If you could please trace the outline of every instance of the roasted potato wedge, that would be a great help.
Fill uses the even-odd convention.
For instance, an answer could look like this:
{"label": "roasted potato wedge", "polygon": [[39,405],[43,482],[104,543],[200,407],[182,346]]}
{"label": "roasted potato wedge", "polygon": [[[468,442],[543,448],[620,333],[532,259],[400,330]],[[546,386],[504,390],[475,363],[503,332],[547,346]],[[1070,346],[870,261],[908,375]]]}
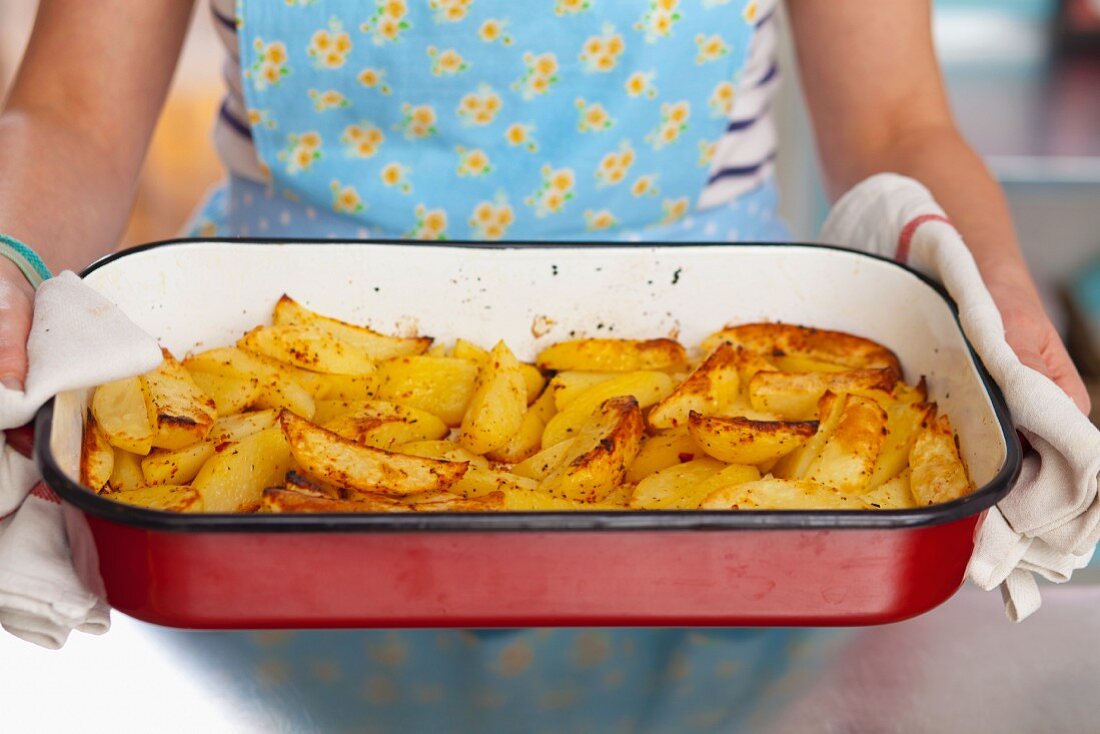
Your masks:
{"label": "roasted potato wedge", "polygon": [[461,424],[475,389],[479,368],[477,362],[448,357],[408,356],[380,363],[377,374],[379,383],[377,394],[379,398],[428,411],[436,415],[453,427]]}
{"label": "roasted potato wedge", "polygon": [[114,451],[114,458],[112,466],[112,472],[108,481],[109,488],[115,492],[136,490],[146,486],[141,467],[141,456],[116,447]]}
{"label": "roasted potato wedge", "polygon": [[606,502],[585,502],[553,495],[537,489],[532,490],[519,488],[502,490],[503,500],[499,509],[507,511],[521,512],[530,511],[618,511],[626,508]]}
{"label": "roasted potato wedge", "polygon": [[641,371],[624,374],[612,380],[600,383],[590,388],[572,401],[565,409],[560,411],[548,422],[542,438],[542,446],[551,446],[574,436],[589,419],[601,404],[612,397],[629,396],[634,397],[642,409],[658,402],[671,393],[673,386],[672,378],[665,373],[653,371]]}
{"label": "roasted potato wedge", "polygon": [[855,395],[848,395],[838,422],[825,441],[820,453],[810,464],[807,473],[807,479],[833,487],[848,495],[859,495],[868,488],[879,453],[886,437],[886,413],[875,401]]}
{"label": "roasted potato wedge", "polygon": [[886,435],[877,457],[868,488],[875,488],[894,478],[905,470],[909,463],[909,454],[919,428],[935,418],[936,411],[935,406],[924,403],[895,402],[886,408]]}
{"label": "roasted potato wedge", "polygon": [[490,469],[490,462],[484,457],[468,451],[453,441],[447,440],[426,440],[407,443],[399,447],[396,452],[408,455],[453,462],[466,462],[473,468]]}
{"label": "roasted potato wedge", "polygon": [[247,437],[211,457],[202,468],[191,484],[202,497],[206,512],[229,512],[254,511],[260,506],[263,489],[281,484],[292,463],[289,445],[280,427],[271,427]]}
{"label": "roasted potato wedge", "polygon": [[510,439],[520,428],[527,405],[526,390],[518,361],[502,340],[490,351],[490,358],[481,365],[472,397],[462,422],[458,439],[459,443],[472,452],[483,455],[506,445]]}
{"label": "roasted potato wedge", "polygon": [[201,497],[195,489],[189,486],[167,485],[159,485],[124,491],[116,492],[111,495],[111,499],[123,503],[155,510],[183,513],[194,513],[203,512],[205,508]]}
{"label": "roasted potato wedge", "polygon": [[579,501],[601,501],[617,485],[623,481],[627,468],[637,455],[644,430],[644,425],[638,401],[630,396],[606,399],[587,423],[582,426],[561,465],[542,481],[539,488],[551,494]]}
{"label": "roasted potato wedge", "polygon": [[543,449],[532,456],[512,466],[511,471],[515,474],[537,480],[545,479],[549,475],[563,463],[573,444],[574,439],[568,439]]}
{"label": "roasted potato wedge", "polygon": [[816,460],[829,437],[839,422],[848,396],[826,392],[819,402],[818,411],[821,417],[818,423],[817,431],[801,446],[784,456],[774,465],[772,472],[777,478],[797,480],[807,479],[812,463]]}
{"label": "roasted potato wedge", "polygon": [[839,373],[804,373],[760,372],[753,377],[748,387],[749,398],[754,409],[776,414],[787,420],[797,421],[817,419],[817,404],[826,391],[837,393],[852,393],[867,396],[877,396],[882,400],[888,400],[897,382],[897,372],[891,369],[873,369],[869,370],[856,370]]}
{"label": "roasted potato wedge", "polygon": [[313,372],[340,375],[371,375],[375,369],[374,360],[363,350],[337,338],[330,333],[317,328],[301,325],[277,325],[257,327],[248,332],[236,344],[244,351],[264,356]]}
{"label": "roasted potato wedge", "polygon": [[676,504],[683,489],[697,486],[723,469],[724,465],[720,462],[709,457],[702,457],[664,468],[646,476],[635,487],[630,500],[630,507],[638,509],[661,509],[663,505]]}
{"label": "roasted potato wedge", "polygon": [[631,507],[652,510],[688,510],[699,509],[706,498],[719,489],[760,479],[760,472],[755,467],[735,464],[722,467],[694,484],[686,482],[660,495],[660,490],[669,488],[656,482],[650,482],[640,494],[636,488],[631,500]]}
{"label": "roasted potato wedge", "polygon": [[267,489],[263,492],[262,511],[276,513],[354,513],[377,512],[479,512],[503,509],[503,497],[501,493],[496,493],[473,500],[464,499],[453,495],[445,498],[438,496],[429,501],[413,503],[407,503],[376,495],[370,497],[363,495],[347,499],[338,499],[289,487]]}
{"label": "roasted potato wedge", "polygon": [[215,445],[209,441],[204,441],[179,449],[155,449],[142,459],[140,465],[145,484],[150,486],[159,485],[188,485],[198,474],[202,467],[215,453]]}
{"label": "roasted potato wedge", "polygon": [[808,358],[821,363],[829,363],[853,369],[891,369],[900,374],[900,366],[897,358],[892,351],[873,341],[842,332],[778,323],[755,323],[727,327],[705,339],[702,343],[703,350],[711,351],[724,341],[759,354],[777,356],[791,356]]}
{"label": "roasted potato wedge", "polygon": [[384,401],[366,401],[359,410],[339,416],[323,424],[324,428],[347,439],[366,446],[388,449],[410,442],[441,439],[449,433],[449,428],[441,419],[425,411]]}
{"label": "roasted potato wedge", "polygon": [[273,316],[274,324],[280,326],[306,326],[325,331],[340,340],[356,347],[364,352],[374,360],[380,360],[421,354],[429,348],[433,340],[431,337],[399,337],[385,335],[363,326],[358,326],[319,314],[303,306],[285,294],[276,304]]}
{"label": "roasted potato wedge", "polygon": [[655,429],[673,428],[687,424],[689,414],[693,412],[703,415],[714,415],[737,398],[739,383],[739,362],[735,349],[728,344],[721,343],[690,375],[677,386],[670,395],[652,408],[647,417],[648,424]]}
{"label": "roasted potato wedge", "polygon": [[922,506],[952,501],[970,493],[972,488],[965,466],[960,455],[951,423],[946,415],[941,415],[932,420],[926,421],[918,431],[910,451],[910,486],[913,497]]}
{"label": "roasted potato wedge", "polygon": [[742,483],[717,489],[702,502],[702,509],[719,510],[796,510],[819,509],[867,509],[859,498],[846,495],[836,488],[808,480],[787,480],[772,478],[766,478],[761,480]]}
{"label": "roasted potato wedge", "polygon": [[188,357],[182,364],[192,374],[199,372],[242,379],[257,378],[260,384],[260,394],[250,407],[267,408],[278,410],[287,409],[308,419],[312,417],[315,409],[313,393],[303,385],[296,375],[300,372],[293,367],[262,356],[251,354],[238,348],[227,347],[208,350]]}
{"label": "roasted potato wedge", "polygon": [[537,453],[541,447],[542,436],[547,422],[555,415],[554,395],[550,390],[546,390],[535,402],[528,406],[518,430],[505,445],[486,454],[493,461],[512,464],[517,463]]}
{"label": "roasted potato wedge", "polygon": [[637,483],[657,471],[702,457],[703,452],[700,446],[686,429],[680,428],[661,432],[644,438],[640,450],[628,469],[626,480],[633,483]]}
{"label": "roasted potato wedge", "polygon": [[449,462],[410,456],[359,445],[311,423],[287,411],[282,411],[279,420],[293,457],[306,474],[339,487],[388,495],[404,495],[433,490],[444,490],[459,480],[468,468],[467,462]]}
{"label": "roasted potato wedge", "polygon": [[559,411],[564,410],[571,402],[591,387],[618,377],[621,373],[607,372],[562,371],[558,373],[550,380],[548,389],[554,394],[555,407]]}
{"label": "roasted potato wedge", "polygon": [[458,482],[453,485],[450,491],[464,498],[478,498],[496,492],[505,492],[515,490],[533,491],[539,489],[538,481],[499,470],[481,467],[471,467]]}
{"label": "roasted potato wedge", "polygon": [[558,343],[546,348],[535,358],[539,369],[560,371],[568,370],[627,372],[683,368],[688,365],[687,353],[682,345],[671,339],[634,340],[626,339],[577,339]]}
{"label": "roasted potato wedge", "polygon": [[81,484],[97,492],[101,491],[108,483],[112,475],[114,464],[114,449],[110,444],[106,435],[95,420],[93,416],[89,414],[84,433],[80,464]]}
{"label": "roasted potato wedge", "polygon": [[277,419],[277,412],[269,409],[236,414],[220,418],[215,422],[206,440],[216,446],[223,443],[239,441],[260,431],[273,427]]}
{"label": "roasted potato wedge", "polygon": [[[528,404],[532,403],[542,392],[546,384],[546,378],[537,367],[531,364],[520,362],[520,370],[523,377]],[[491,358],[490,352],[464,339],[460,338],[456,340],[450,356],[463,359],[467,359],[476,363],[480,366]]]}
{"label": "roasted potato wedge", "polygon": [[221,416],[229,416],[246,409],[258,400],[262,391],[260,381],[257,377],[236,376],[189,370],[190,375],[198,387],[213,400],[217,414]]}
{"label": "roasted potato wedge", "polygon": [[862,495],[860,499],[867,506],[872,509],[911,509],[919,506],[912,494],[910,486],[910,473],[908,469]]}
{"label": "roasted potato wedge", "polygon": [[136,454],[145,455],[151,450],[156,432],[156,421],[147,402],[140,377],[132,377],[104,384],[96,388],[92,398],[91,410],[95,420],[111,445]]}
{"label": "roasted potato wedge", "polygon": [[817,432],[818,425],[816,421],[796,422],[767,422],[738,418],[706,417],[692,411],[690,417],[689,428],[690,434],[697,444],[710,456],[729,463],[756,465],[774,462],[802,445]]}
{"label": "roasted potato wedge", "polygon": [[184,367],[166,350],[162,350],[163,360],[159,366],[141,377],[143,392],[156,430],[151,445],[156,448],[178,449],[204,439],[218,416],[214,401],[201,390]]}

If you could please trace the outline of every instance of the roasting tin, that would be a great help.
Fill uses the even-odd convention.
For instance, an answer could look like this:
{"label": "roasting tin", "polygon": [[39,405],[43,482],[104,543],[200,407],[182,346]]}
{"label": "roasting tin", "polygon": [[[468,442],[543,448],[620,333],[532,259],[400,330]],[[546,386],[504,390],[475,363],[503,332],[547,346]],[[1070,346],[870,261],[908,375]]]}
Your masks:
{"label": "roasting tin", "polygon": [[314,310],[391,333],[418,331],[448,342],[459,336],[487,346],[503,337],[520,359],[531,359],[544,345],[572,337],[676,337],[690,347],[727,323],[776,320],[847,331],[879,341],[896,351],[909,384],[926,375],[931,397],[951,416],[977,492],[951,503],[909,511],[673,511],[318,515],[238,514],[182,515],[123,505],[93,494],[77,483],[81,433],[90,391],[63,393],[44,407],[36,418],[36,457],[46,482],[61,497],[76,565],[85,583],[123,613],[154,623],[193,628],[851,625],[897,621],[925,612],[949,598],[960,587],[983,513],[1012,489],[1022,454],[1001,395],[966,343],[950,300],[935,284],[891,261],[839,248],[796,244],[607,245],[526,243],[425,245],[388,242],[179,240],[140,247],[102,259],[83,273],[87,282],[176,354],[228,344],[257,323],[268,323],[275,301],[285,292]]}

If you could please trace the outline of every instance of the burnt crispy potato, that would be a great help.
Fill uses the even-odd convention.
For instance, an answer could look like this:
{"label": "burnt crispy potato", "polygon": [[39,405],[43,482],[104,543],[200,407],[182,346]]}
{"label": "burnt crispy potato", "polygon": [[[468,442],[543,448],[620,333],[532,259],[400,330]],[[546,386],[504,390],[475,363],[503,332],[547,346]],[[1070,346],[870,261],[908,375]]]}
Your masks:
{"label": "burnt crispy potato", "polygon": [[136,454],[145,455],[151,450],[156,432],[156,422],[146,398],[140,377],[132,377],[103,384],[96,388],[91,401],[91,410],[96,422],[111,445]]}
{"label": "burnt crispy potato", "polygon": [[274,324],[280,326],[307,326],[327,332],[336,338],[358,348],[375,360],[381,360],[399,357],[422,354],[431,346],[433,339],[429,337],[400,337],[384,335],[369,328],[355,325],[316,313],[284,294],[279,300],[275,307],[273,316]]}
{"label": "burnt crispy potato", "polygon": [[82,448],[80,464],[81,484],[97,492],[103,489],[108,483],[113,472],[114,460],[114,450],[108,440],[106,435],[95,420],[94,416],[89,415],[82,440]]}
{"label": "burnt crispy potato", "polygon": [[558,343],[543,350],[536,359],[537,366],[544,370],[571,370],[625,372],[644,370],[660,370],[686,367],[688,363],[687,354],[683,346],[674,340],[668,338],[648,340],[613,339],[578,339]]}
{"label": "burnt crispy potato", "polygon": [[217,416],[215,404],[198,386],[184,367],[166,350],[162,349],[163,361],[159,366],[141,377],[143,391],[155,428],[155,434],[150,445],[157,448],[178,449],[204,439],[209,432]]}
{"label": "burnt crispy potato", "polygon": [[280,413],[279,421],[290,447],[290,453],[306,474],[339,487],[394,496],[446,489],[459,480],[468,468],[467,462],[449,462],[410,456],[359,445],[311,423],[287,411]]}
{"label": "burnt crispy potato", "polygon": [[796,510],[819,509],[866,509],[865,505],[859,498],[848,495],[836,488],[809,480],[787,480],[772,478],[741,483],[715,490],[702,502],[702,509],[721,510]]}
{"label": "burnt crispy potato", "polygon": [[701,347],[709,351],[724,341],[762,355],[805,357],[821,363],[833,364],[853,369],[892,369],[900,375],[900,364],[895,354],[889,349],[871,340],[841,332],[780,323],[755,323],[735,326],[728,326],[704,340]]}
{"label": "burnt crispy potato", "polygon": [[817,421],[788,422],[768,422],[736,417],[732,418],[708,417],[692,412],[689,419],[689,431],[694,440],[710,456],[729,463],[757,465],[775,461],[798,448],[817,432],[818,425]]}
{"label": "burnt crispy potato", "polygon": [[612,489],[623,481],[628,467],[639,451],[644,425],[638,401],[631,396],[611,398],[605,401],[593,417],[581,428],[565,456],[561,465],[542,481],[540,487],[544,492],[578,501],[601,501]]}
{"label": "burnt crispy potato", "polygon": [[276,325],[255,327],[236,342],[238,347],[248,352],[264,356],[312,372],[342,375],[368,375],[374,372],[374,360],[366,351],[352,344],[342,341],[329,332],[305,325]]}
{"label": "burnt crispy potato", "polygon": [[910,452],[910,484],[912,495],[920,505],[928,505],[951,501],[971,493],[972,487],[965,466],[960,456],[952,425],[946,415],[941,415],[933,420],[926,421],[918,431]]}
{"label": "burnt crispy potato", "polygon": [[732,402],[737,396],[739,384],[739,360],[735,349],[728,344],[723,342],[685,379],[676,387],[670,395],[652,408],[647,419],[650,426],[657,429],[673,428],[687,424],[689,414],[713,415]]}
{"label": "burnt crispy potato", "polygon": [[828,436],[819,454],[810,464],[806,475],[807,479],[830,486],[850,495],[858,495],[868,488],[879,453],[886,437],[887,414],[875,401],[855,395],[848,395],[836,426]]}
{"label": "burnt crispy potato", "polygon": [[760,372],[753,377],[748,386],[749,398],[754,409],[777,414],[787,420],[812,420],[817,418],[817,404],[826,391],[837,393],[853,393],[877,398],[887,402],[898,381],[898,373],[890,368],[879,369],[865,369],[836,373],[810,372],[806,373]]}

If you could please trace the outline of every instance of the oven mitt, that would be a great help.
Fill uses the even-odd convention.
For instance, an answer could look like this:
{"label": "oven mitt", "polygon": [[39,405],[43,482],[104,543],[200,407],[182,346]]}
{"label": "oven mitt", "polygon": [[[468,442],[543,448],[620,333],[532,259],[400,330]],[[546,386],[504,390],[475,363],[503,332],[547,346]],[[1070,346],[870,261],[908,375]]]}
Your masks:
{"label": "oven mitt", "polygon": [[[15,635],[48,648],[60,649],[73,629],[99,634],[109,629],[109,610],[101,599],[84,586],[73,567],[60,501],[42,482],[32,461],[17,453],[0,435],[0,626]],[[28,372],[23,393],[0,387],[0,429],[23,426],[31,420],[39,407],[57,393],[88,387],[145,372],[157,366],[163,357],[155,340],[132,323],[120,310],[84,284],[73,272],[65,272],[41,285],[36,295],[34,318],[28,341]]]}
{"label": "oven mitt", "polygon": [[1037,610],[1041,601],[1035,573],[1055,583],[1068,581],[1073,571],[1088,565],[1100,535],[1100,501],[1097,496],[1100,467],[1100,432],[1053,381],[1021,363],[1005,340],[1002,319],[965,244],[927,189],[914,180],[896,174],[878,174],[858,184],[838,201],[823,226],[819,241],[856,248],[901,262],[941,283],[956,303],[964,333],[985,366],[1002,391],[1017,429],[1027,443],[1021,475],[1013,491],[988,513],[978,532],[975,551],[967,571],[968,579],[986,591],[1001,586],[1008,618],[1019,622]]}

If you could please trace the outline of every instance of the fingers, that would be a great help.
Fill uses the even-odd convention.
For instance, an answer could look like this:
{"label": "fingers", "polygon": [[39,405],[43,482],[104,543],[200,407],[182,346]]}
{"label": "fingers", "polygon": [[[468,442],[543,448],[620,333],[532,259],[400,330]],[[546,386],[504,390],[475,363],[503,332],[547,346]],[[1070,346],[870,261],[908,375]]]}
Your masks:
{"label": "fingers", "polygon": [[1085,415],[1089,414],[1091,403],[1087,390],[1074,364],[1052,324],[1043,316],[1038,319],[1031,313],[1017,311],[1006,313],[1006,339],[1023,364],[1047,376],[1067,394]]}
{"label": "fingers", "polygon": [[18,273],[18,280],[5,273],[0,273],[0,383],[10,389],[22,390],[27,370],[26,344],[31,324],[33,308],[33,293],[22,274]]}
{"label": "fingers", "polygon": [[1042,352],[1042,356],[1047,369],[1041,371],[1050,376],[1053,381],[1068,394],[1077,406],[1085,415],[1089,415],[1091,410],[1091,401],[1086,387],[1072,360],[1060,339],[1055,333],[1052,338],[1047,341]]}

